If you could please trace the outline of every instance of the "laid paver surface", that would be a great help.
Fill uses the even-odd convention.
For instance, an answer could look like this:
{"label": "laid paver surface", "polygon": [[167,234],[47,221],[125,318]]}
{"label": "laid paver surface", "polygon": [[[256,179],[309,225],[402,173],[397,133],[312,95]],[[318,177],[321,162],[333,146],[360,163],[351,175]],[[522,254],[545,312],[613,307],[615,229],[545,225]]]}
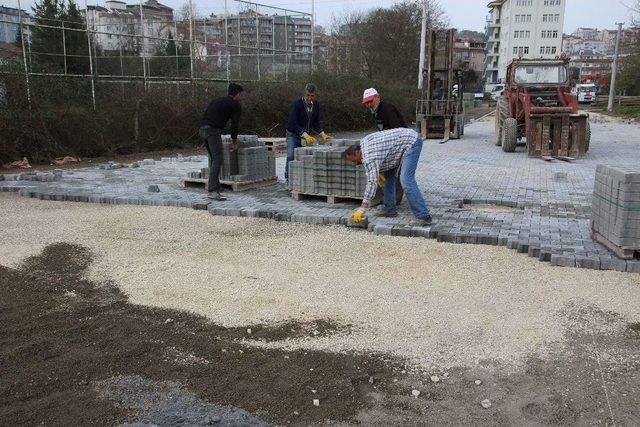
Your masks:
{"label": "laid paver surface", "polygon": [[[640,164],[640,125],[631,123],[596,121],[592,123],[592,139],[588,155],[570,163],[559,161],[549,162],[527,157],[524,147],[518,147],[517,153],[505,153],[494,145],[493,122],[491,118],[468,125],[464,139],[440,145],[437,141],[426,141],[417,174],[436,223],[428,228],[411,227],[407,225],[412,218],[407,204],[403,201],[397,218],[377,218],[375,209],[370,213],[368,229],[376,234],[435,238],[444,242],[502,245],[555,265],[635,272],[640,272],[640,260],[621,260],[591,238],[590,219],[595,172],[597,164],[634,165]],[[329,205],[321,200],[293,200],[282,183],[269,187],[248,191],[228,194],[229,201],[209,204],[202,189],[180,187],[179,178],[206,165],[205,155],[138,162],[139,167],[118,167],[107,164],[91,168],[32,175],[7,175],[0,182],[0,191],[19,191],[22,195],[47,199],[120,204],[141,204],[175,206],[208,209],[213,215],[264,217],[287,221],[326,224],[347,224],[348,215],[357,203]],[[283,177],[284,158],[278,158],[277,166],[279,179]]]}

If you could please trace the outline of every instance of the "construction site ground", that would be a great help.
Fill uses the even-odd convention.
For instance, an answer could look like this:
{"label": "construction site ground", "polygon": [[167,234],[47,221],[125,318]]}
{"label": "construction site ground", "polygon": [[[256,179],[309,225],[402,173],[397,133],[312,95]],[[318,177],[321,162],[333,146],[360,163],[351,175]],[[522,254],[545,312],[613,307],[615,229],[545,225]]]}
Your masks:
{"label": "construction site ground", "polygon": [[[592,146],[587,156],[572,163],[527,158],[522,147],[510,155],[493,146],[493,122],[489,119],[468,125],[464,139],[440,145],[430,140],[423,151],[418,177],[437,224],[426,230],[405,227],[410,216],[405,202],[397,219],[379,219],[371,213],[371,232],[340,226],[354,205],[292,200],[282,186],[228,195],[230,201],[208,205],[202,190],[178,187],[178,177],[204,166],[205,157],[169,158],[135,168],[111,167],[67,170],[56,176],[0,181],[0,222],[4,227],[0,244],[0,363],[0,423],[77,425],[134,423],[163,425],[362,424],[371,425],[526,425],[635,425],[640,423],[640,280],[635,261],[619,261],[588,237],[589,206],[596,163],[636,164],[640,161],[639,125],[594,120]],[[541,241],[539,257],[527,257],[524,253],[523,241]],[[562,268],[538,261],[547,247],[552,263],[592,268]],[[600,271],[582,260],[596,253],[599,267],[623,271]],[[61,203],[21,196],[99,203]],[[470,241],[477,244],[453,244],[436,240]]]}

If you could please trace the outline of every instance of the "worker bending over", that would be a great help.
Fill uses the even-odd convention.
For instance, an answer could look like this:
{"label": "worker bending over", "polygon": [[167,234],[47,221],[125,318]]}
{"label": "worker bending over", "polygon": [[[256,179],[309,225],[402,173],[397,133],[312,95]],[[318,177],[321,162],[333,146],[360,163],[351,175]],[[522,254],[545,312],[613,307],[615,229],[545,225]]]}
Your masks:
{"label": "worker bending over", "polygon": [[380,216],[397,216],[395,189],[398,168],[402,165],[400,173],[400,180],[412,213],[417,218],[409,224],[415,226],[426,226],[432,223],[432,219],[423,196],[416,182],[415,175],[423,143],[418,133],[411,129],[403,128],[394,129],[377,132],[366,136],[361,140],[360,147],[354,146],[347,150],[346,159],[355,164],[364,163],[367,179],[367,183],[361,207],[350,214],[355,223],[360,222],[376,193],[379,173],[383,172],[387,176],[384,185],[384,201],[385,213]]}
{"label": "worker bending over", "polygon": [[288,180],[288,169],[289,163],[294,159],[295,149],[302,146],[302,140],[305,140],[306,145],[314,144],[315,138],[310,134],[318,134],[324,142],[332,138],[323,131],[320,122],[320,108],[319,103],[315,100],[316,94],[316,86],[310,83],[305,86],[305,92],[303,96],[295,100],[290,107],[286,132],[287,158],[284,178]]}
{"label": "worker bending over", "polygon": [[392,103],[382,100],[379,94],[375,88],[369,88],[364,91],[362,100],[362,104],[369,108],[375,120],[379,130],[385,130],[397,128],[407,128],[406,122],[405,122],[398,109]]}

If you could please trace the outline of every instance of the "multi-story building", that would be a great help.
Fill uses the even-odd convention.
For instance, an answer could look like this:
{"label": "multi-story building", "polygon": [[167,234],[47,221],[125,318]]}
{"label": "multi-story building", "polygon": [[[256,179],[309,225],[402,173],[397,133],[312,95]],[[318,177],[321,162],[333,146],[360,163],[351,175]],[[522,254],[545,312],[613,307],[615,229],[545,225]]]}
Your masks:
{"label": "multi-story building", "polygon": [[[142,21],[140,4],[127,4],[118,0],[107,0],[105,6],[91,5],[87,6],[86,17],[88,28],[95,32],[95,41],[100,48],[106,51],[114,51],[122,49],[129,51],[139,51],[142,56],[152,56],[161,41],[154,38],[166,37],[171,30],[173,18],[173,9],[160,3],[156,0],[148,0],[142,3]],[[145,36],[140,38],[131,36]]]}
{"label": "multi-story building", "polygon": [[308,18],[293,18],[294,26],[294,49],[296,52],[311,53],[311,35],[312,31],[311,24],[311,20]]}
{"label": "multi-story building", "polygon": [[485,90],[490,91],[495,85],[504,81],[506,74],[507,65],[515,58],[553,58],[561,54],[562,46],[562,40],[566,0],[493,0],[488,5],[490,13],[487,19],[486,32],[486,52],[484,68]]}
{"label": "multi-story building", "polygon": [[[19,19],[20,21],[20,13],[19,9],[0,5],[0,42],[11,44],[16,42],[19,38],[20,30]],[[24,25],[25,24],[29,24],[31,21],[31,17],[26,11],[22,10],[21,12]],[[28,25],[22,26],[25,33],[25,41],[29,40],[30,33],[30,29]]]}

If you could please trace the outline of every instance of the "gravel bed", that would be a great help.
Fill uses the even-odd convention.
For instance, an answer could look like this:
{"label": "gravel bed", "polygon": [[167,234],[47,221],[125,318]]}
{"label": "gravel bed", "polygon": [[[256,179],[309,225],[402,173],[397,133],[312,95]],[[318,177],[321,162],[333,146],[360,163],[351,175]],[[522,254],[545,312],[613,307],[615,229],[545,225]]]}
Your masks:
{"label": "gravel bed", "polygon": [[3,238],[0,244],[0,264],[12,266],[54,242],[79,243],[92,249],[97,257],[90,274],[93,280],[114,280],[134,303],[193,311],[227,327],[325,319],[349,326],[348,332],[269,343],[254,340],[256,345],[343,351],[373,351],[399,355],[426,368],[470,366],[492,359],[508,367],[518,367],[530,354],[544,355],[548,349],[564,345],[565,324],[562,313],[575,304],[597,306],[600,310],[616,312],[632,323],[640,320],[640,275],[624,273],[552,267],[502,247],[447,244],[431,240],[373,235],[367,232],[338,227],[297,224],[250,218],[216,217],[205,212],[176,208],[121,206],[47,202],[0,193],[0,221],[3,225]]}

